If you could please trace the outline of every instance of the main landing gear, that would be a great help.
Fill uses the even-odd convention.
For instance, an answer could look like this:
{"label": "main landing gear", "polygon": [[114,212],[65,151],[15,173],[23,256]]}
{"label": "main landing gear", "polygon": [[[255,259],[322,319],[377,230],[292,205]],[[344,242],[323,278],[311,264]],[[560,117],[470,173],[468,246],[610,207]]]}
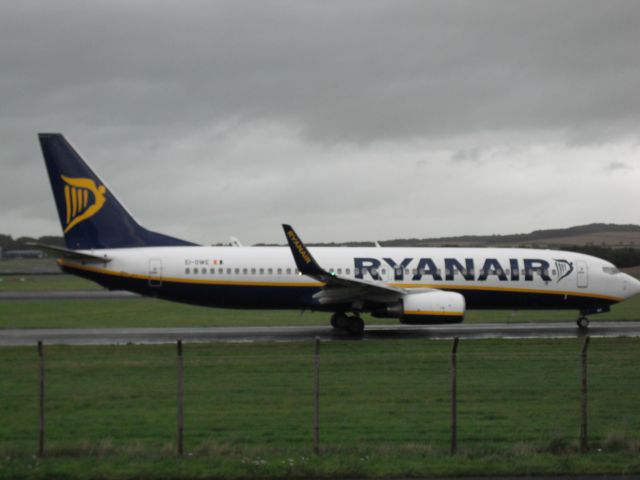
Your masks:
{"label": "main landing gear", "polygon": [[358,336],[362,335],[364,331],[364,322],[360,317],[356,315],[348,316],[342,312],[335,312],[331,317],[331,324],[333,328],[337,329],[344,330],[351,335]]}

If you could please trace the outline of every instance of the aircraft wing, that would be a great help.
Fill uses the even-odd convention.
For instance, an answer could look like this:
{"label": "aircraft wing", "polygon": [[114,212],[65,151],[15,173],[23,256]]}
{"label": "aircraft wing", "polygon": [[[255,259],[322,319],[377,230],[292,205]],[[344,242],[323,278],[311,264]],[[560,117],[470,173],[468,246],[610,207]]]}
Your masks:
{"label": "aircraft wing", "polygon": [[301,273],[324,283],[322,290],[313,296],[319,304],[341,303],[367,300],[385,303],[394,301],[408,293],[405,289],[390,286],[377,282],[343,277],[323,269],[317,262],[297,234],[290,225],[283,224],[283,228],[297,267]]}
{"label": "aircraft wing", "polygon": [[28,244],[66,259],[94,262],[106,263],[112,260],[105,256],[100,256],[88,254],[61,247],[43,244],[35,242],[32,242]]}

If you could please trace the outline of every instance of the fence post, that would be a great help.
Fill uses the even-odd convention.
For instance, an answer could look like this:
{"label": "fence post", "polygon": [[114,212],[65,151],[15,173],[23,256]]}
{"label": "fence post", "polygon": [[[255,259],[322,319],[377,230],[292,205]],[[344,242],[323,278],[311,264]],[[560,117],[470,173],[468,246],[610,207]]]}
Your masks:
{"label": "fence post", "polygon": [[586,336],[583,343],[581,351],[581,404],[580,427],[580,451],[585,453],[588,449],[587,436],[587,395],[588,391],[587,386],[587,353],[590,337]]}
{"label": "fence post", "polygon": [[455,337],[452,347],[451,354],[451,437],[450,454],[453,455],[457,452],[457,350],[459,341],[459,337]]}
{"label": "fence post", "polygon": [[182,344],[182,340],[178,340],[177,343],[177,452],[179,456],[182,456],[184,452],[183,444],[184,424],[184,411],[183,407],[184,389],[184,368]]}
{"label": "fence post", "polygon": [[313,397],[313,453],[317,455],[320,449],[319,444],[319,412],[320,404],[319,406],[320,392],[320,360],[319,356],[320,344],[320,338],[316,336],[314,344],[314,374]]}
{"label": "fence post", "polygon": [[38,400],[39,422],[38,447],[38,457],[42,458],[44,454],[45,418],[44,404],[45,398],[45,370],[43,346],[42,341],[38,341],[37,348],[38,346],[39,366],[39,387]]}

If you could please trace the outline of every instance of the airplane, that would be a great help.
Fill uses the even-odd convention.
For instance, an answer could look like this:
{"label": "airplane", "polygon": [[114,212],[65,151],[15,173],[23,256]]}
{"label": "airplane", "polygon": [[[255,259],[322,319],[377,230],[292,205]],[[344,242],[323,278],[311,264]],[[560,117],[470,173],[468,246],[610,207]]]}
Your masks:
{"label": "airplane", "polygon": [[591,256],[567,251],[508,248],[453,248],[321,247],[308,248],[291,226],[283,224],[287,247],[234,246],[230,247],[204,246],[148,230],[138,223],[61,133],[41,133],[39,139],[53,192],[66,247],[38,245],[59,256],[57,262],[64,272],[87,278],[109,289],[127,290],[146,296],[203,306],[246,309],[297,309],[331,313],[331,326],[359,336],[365,328],[360,314],[369,313],[376,317],[395,318],[406,324],[462,323],[466,309],[571,309],[580,312],[576,323],[581,330],[589,326],[588,315],[609,311],[610,306],[640,293],[640,281],[620,271],[610,262]]}

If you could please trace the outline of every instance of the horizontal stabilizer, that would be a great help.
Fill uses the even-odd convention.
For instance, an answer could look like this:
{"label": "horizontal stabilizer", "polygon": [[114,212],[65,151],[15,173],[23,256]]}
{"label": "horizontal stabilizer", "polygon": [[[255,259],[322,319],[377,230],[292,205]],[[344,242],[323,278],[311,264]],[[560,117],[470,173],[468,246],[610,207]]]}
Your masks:
{"label": "horizontal stabilizer", "polygon": [[62,257],[67,259],[105,263],[106,263],[112,260],[105,256],[100,256],[88,254],[73,250],[61,247],[48,245],[35,242],[29,243],[29,244],[29,245]]}

